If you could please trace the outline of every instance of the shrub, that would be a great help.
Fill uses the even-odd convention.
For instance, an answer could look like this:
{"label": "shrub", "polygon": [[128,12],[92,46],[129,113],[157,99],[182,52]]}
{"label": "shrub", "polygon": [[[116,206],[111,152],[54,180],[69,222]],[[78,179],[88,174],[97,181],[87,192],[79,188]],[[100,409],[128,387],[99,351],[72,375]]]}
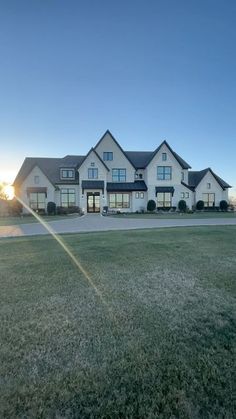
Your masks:
{"label": "shrub", "polygon": [[80,213],[80,210],[78,206],[66,207],[58,206],[57,209],[57,214],[60,215],[64,215],[76,213]]}
{"label": "shrub", "polygon": [[49,203],[48,201],[47,207],[47,211],[48,215],[55,215],[56,213],[56,204],[54,202],[50,201]]}
{"label": "shrub", "polygon": [[147,211],[154,211],[156,208],[156,204],[154,200],[149,200],[147,204]]}
{"label": "shrub", "polygon": [[220,207],[221,211],[227,211],[228,209],[228,202],[225,200],[221,200],[220,203]]}
{"label": "shrub", "polygon": [[204,201],[200,200],[199,200],[196,205],[196,209],[199,210],[203,210],[204,208]]}
{"label": "shrub", "polygon": [[180,200],[178,204],[178,208],[180,212],[186,212],[187,208],[187,205],[185,200]]}
{"label": "shrub", "polygon": [[21,215],[23,207],[23,205],[15,198],[11,199],[13,200],[8,201],[8,207],[9,215],[16,216],[17,216]]}

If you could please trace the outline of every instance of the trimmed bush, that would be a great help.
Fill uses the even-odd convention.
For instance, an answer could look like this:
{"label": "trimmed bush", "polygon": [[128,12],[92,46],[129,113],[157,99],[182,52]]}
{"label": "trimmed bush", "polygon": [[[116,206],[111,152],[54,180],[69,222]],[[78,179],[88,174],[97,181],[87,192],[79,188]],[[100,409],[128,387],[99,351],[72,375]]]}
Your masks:
{"label": "trimmed bush", "polygon": [[156,204],[154,200],[149,200],[147,204],[147,211],[154,211],[156,208]]}
{"label": "trimmed bush", "polygon": [[204,208],[204,201],[200,200],[199,200],[196,205],[196,209],[199,210],[203,210]]}
{"label": "trimmed bush", "polygon": [[185,200],[180,200],[178,204],[178,208],[180,212],[186,212],[187,208],[187,205]]}
{"label": "trimmed bush", "polygon": [[227,211],[228,209],[228,202],[225,200],[221,200],[220,203],[220,207],[221,211]]}
{"label": "trimmed bush", "polygon": [[48,215],[55,215],[56,213],[56,204],[54,202],[50,201],[49,203],[48,201],[47,207],[47,211]]}
{"label": "trimmed bush", "polygon": [[66,207],[58,206],[57,209],[57,214],[60,215],[64,215],[76,213],[80,213],[80,210],[78,206]]}

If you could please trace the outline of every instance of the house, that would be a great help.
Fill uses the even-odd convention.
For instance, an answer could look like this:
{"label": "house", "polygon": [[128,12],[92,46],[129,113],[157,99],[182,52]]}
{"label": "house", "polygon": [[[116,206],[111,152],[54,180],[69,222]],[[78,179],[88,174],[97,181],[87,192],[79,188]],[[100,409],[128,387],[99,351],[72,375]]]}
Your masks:
{"label": "house", "polygon": [[190,209],[199,201],[203,199],[205,207],[219,206],[221,200],[228,200],[228,190],[231,186],[218,176],[209,168],[199,171],[191,171],[190,165],[177,154],[165,140],[153,151],[124,151],[117,141],[110,132],[106,131],[95,147],[91,148],[86,156],[78,155],[68,155],[62,158],[25,158],[13,184],[17,195],[34,210],[46,211],[48,202],[53,201],[58,206],[67,208],[77,206],[85,212],[98,213],[106,206],[111,210],[116,210],[128,212],[133,212],[146,209],[148,200],[155,200],[158,209],[168,209],[177,207],[180,200],[184,199]]}

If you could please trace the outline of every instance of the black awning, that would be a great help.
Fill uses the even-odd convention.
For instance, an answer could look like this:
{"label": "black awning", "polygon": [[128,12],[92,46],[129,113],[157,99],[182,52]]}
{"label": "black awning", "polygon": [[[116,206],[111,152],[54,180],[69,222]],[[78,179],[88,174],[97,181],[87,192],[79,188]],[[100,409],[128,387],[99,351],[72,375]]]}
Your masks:
{"label": "black awning", "polygon": [[108,182],[107,185],[107,191],[110,192],[123,192],[142,191],[147,191],[147,187],[144,181],[137,181],[133,182]]}
{"label": "black awning", "polygon": [[174,187],[168,187],[162,186],[164,187],[156,187],[155,190],[157,196],[157,193],[171,193],[173,197],[174,191]]}
{"label": "black awning", "polygon": [[101,189],[103,194],[104,192],[104,181],[96,180],[83,180],[81,185],[82,187],[82,193],[84,193],[84,189],[90,189],[88,190],[95,189]]}
{"label": "black awning", "polygon": [[47,188],[45,187],[27,187],[27,195],[28,197],[30,193],[45,193],[47,196]]}

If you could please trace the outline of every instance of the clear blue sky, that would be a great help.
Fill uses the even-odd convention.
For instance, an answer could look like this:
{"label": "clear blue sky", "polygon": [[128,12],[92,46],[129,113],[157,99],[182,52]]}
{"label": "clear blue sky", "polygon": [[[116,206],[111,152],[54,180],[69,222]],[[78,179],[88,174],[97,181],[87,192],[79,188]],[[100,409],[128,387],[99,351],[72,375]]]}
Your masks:
{"label": "clear blue sky", "polygon": [[101,0],[97,1],[45,0],[0,0],[0,178],[11,181],[26,156],[63,156],[67,154],[85,154],[97,141],[106,129],[110,129],[125,150],[153,150],[164,139],[197,170],[210,166],[229,183],[236,185],[236,0]]}

